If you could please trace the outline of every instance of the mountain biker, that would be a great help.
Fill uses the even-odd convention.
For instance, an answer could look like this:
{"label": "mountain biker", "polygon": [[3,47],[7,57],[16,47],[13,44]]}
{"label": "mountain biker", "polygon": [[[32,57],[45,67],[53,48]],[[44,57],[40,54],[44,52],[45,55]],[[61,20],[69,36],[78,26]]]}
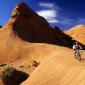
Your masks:
{"label": "mountain biker", "polygon": [[78,44],[80,43],[76,42],[75,42],[74,46],[73,44],[74,55],[76,59],[81,60],[81,55],[79,50],[83,48]]}

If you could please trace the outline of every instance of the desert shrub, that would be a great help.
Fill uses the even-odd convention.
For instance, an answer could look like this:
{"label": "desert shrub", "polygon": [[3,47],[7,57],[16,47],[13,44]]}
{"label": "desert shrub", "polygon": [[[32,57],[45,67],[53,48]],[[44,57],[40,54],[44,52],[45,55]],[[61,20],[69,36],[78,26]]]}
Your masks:
{"label": "desert shrub", "polygon": [[29,75],[21,71],[19,71],[14,68],[10,66],[5,66],[3,69],[3,71],[1,77],[5,84],[8,85],[20,85],[20,83],[21,83],[29,77]]}
{"label": "desert shrub", "polygon": [[13,73],[16,69],[7,65],[4,67],[3,66],[1,77],[5,83],[10,77],[11,77]]}
{"label": "desert shrub", "polygon": [[10,67],[7,68],[3,71],[5,72],[3,72],[5,77],[10,77],[15,70],[14,68]]}

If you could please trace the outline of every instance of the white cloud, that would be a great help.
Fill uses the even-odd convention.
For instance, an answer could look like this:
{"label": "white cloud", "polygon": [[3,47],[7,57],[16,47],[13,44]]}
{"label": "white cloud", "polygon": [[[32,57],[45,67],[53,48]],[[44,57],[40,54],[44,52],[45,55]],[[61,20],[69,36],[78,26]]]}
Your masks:
{"label": "white cloud", "polygon": [[37,5],[48,8],[52,8],[56,6],[55,5],[54,3],[48,3],[50,2],[47,3],[41,2]]}
{"label": "white cloud", "polygon": [[41,16],[42,16],[50,23],[58,23],[58,22],[57,18],[56,20],[57,14],[56,10],[50,10],[52,9],[48,10],[41,10],[36,12]]}
{"label": "white cloud", "polygon": [[70,25],[70,24],[74,23],[74,20],[70,19],[66,17],[62,17],[64,16],[60,15],[60,11],[62,11],[62,8],[61,8],[57,5],[54,3],[46,2],[48,3],[44,2],[41,2],[37,4],[41,7],[43,7],[43,9],[36,11],[39,15],[45,18],[50,24],[57,23],[66,25]]}
{"label": "white cloud", "polygon": [[41,2],[40,1],[39,6],[45,7],[49,8],[47,7],[51,8],[54,7],[54,4],[49,3],[45,3]]}
{"label": "white cloud", "polygon": [[[58,23],[59,21],[60,20],[56,19],[58,15],[58,13],[59,7],[58,7],[53,3],[48,3],[40,2],[38,5],[42,7],[43,7],[45,8],[38,11],[37,12],[40,16],[44,17],[49,23]],[[58,10],[57,11],[57,9],[58,9]]]}
{"label": "white cloud", "polygon": [[48,18],[49,23],[59,23],[59,20],[58,20],[54,18]]}
{"label": "white cloud", "polygon": [[38,5],[45,8],[50,8],[48,9],[52,8],[51,9],[61,10],[61,8],[57,5],[55,3],[45,2],[41,2],[39,3],[38,4]]}
{"label": "white cloud", "polygon": [[56,16],[56,11],[54,10],[41,10],[36,12],[38,13],[38,14],[45,17],[46,18],[47,17],[51,17],[55,18]]}

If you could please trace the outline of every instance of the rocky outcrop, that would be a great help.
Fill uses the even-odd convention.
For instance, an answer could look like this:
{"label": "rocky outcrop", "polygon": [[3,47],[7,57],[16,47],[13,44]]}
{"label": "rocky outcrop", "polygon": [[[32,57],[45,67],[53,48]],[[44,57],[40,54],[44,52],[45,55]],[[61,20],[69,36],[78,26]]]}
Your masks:
{"label": "rocky outcrop", "polygon": [[0,85],[20,85],[20,83],[21,83],[29,77],[29,75],[21,71],[19,71],[14,68],[5,68],[7,69],[3,70],[0,77],[1,77],[0,80]]}
{"label": "rocky outcrop", "polygon": [[76,40],[85,45],[85,25],[78,25],[65,31],[65,33],[72,37]]}
{"label": "rocky outcrop", "polygon": [[6,26],[10,27],[8,26],[11,26],[14,32],[23,40],[28,41],[26,42],[43,43],[48,43],[60,45],[69,47],[73,46],[70,44],[72,44],[71,37],[68,36],[61,31],[58,27],[53,27],[55,28],[50,27],[47,21],[42,17],[37,14],[32,10],[24,3],[21,3],[17,4],[12,13],[11,17],[6,25]]}
{"label": "rocky outcrop", "polygon": [[[38,46],[34,43],[39,44],[52,44],[62,46],[68,47],[72,48],[73,43],[72,38],[65,34],[57,27],[53,27],[49,26],[48,22],[42,17],[37,14],[32,10],[24,3],[21,3],[17,4],[13,11],[11,16],[9,20],[5,26],[4,25],[0,31],[0,64],[4,64],[10,62],[11,62],[25,58],[29,58],[29,60],[31,60],[33,55],[34,57],[36,53],[36,55],[35,59],[37,59],[37,53],[39,56],[40,51],[36,50],[35,52],[35,49],[38,49]],[[40,57],[42,53],[43,54],[44,51],[45,53],[44,46],[42,51],[40,55]],[[42,45],[41,46],[39,49],[41,49]],[[32,53],[32,57],[31,55]],[[34,44],[34,47],[33,45]]]}
{"label": "rocky outcrop", "polygon": [[[42,17],[37,14],[32,10],[24,3],[20,3],[16,5],[15,9],[14,9],[10,18],[6,25],[1,28],[3,29],[0,29],[0,65],[1,63],[0,67],[5,66],[7,64],[15,66],[17,69],[22,70],[24,72],[15,70],[11,71],[13,72],[11,76],[7,75],[10,73],[9,71],[5,78],[6,79],[5,84],[12,85],[18,85],[26,79],[29,75],[29,73],[31,74],[34,69],[39,65],[39,67],[41,63],[46,57],[50,58],[50,56],[54,56],[59,58],[60,60],[60,56],[61,58],[64,51],[65,53],[68,54],[69,54],[67,50],[66,53],[65,51],[67,49],[68,51],[68,48],[65,49],[65,50],[62,50],[64,47],[59,47],[61,46],[70,47],[72,47],[73,43],[72,38],[65,34],[57,27],[53,27],[49,26],[48,22]],[[0,85],[4,85],[4,84],[3,80],[0,80]],[[67,56],[68,59],[69,58],[68,55],[65,55],[65,60]],[[28,74],[23,74],[23,72],[27,73]],[[56,61],[56,58],[52,59]],[[55,55],[57,53],[60,55]],[[58,64],[56,63],[57,64],[52,64],[54,65]],[[47,60],[46,64],[48,62]],[[58,70],[54,71],[57,72],[57,71]],[[59,46],[57,45],[61,45]],[[61,49],[62,51],[61,53]],[[70,50],[69,52],[71,52]],[[73,58],[72,56],[71,58]],[[65,61],[67,61],[66,59]]]}

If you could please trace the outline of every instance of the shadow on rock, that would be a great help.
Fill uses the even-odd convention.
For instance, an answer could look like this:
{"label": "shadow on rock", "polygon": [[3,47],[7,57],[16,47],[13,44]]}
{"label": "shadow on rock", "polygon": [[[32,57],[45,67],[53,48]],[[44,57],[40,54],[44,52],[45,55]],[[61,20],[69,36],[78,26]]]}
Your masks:
{"label": "shadow on rock", "polygon": [[19,71],[13,68],[8,68],[10,69],[5,69],[7,70],[3,71],[1,77],[3,81],[5,84],[6,85],[21,85],[19,84],[26,80],[29,76],[29,75],[21,71]]}

